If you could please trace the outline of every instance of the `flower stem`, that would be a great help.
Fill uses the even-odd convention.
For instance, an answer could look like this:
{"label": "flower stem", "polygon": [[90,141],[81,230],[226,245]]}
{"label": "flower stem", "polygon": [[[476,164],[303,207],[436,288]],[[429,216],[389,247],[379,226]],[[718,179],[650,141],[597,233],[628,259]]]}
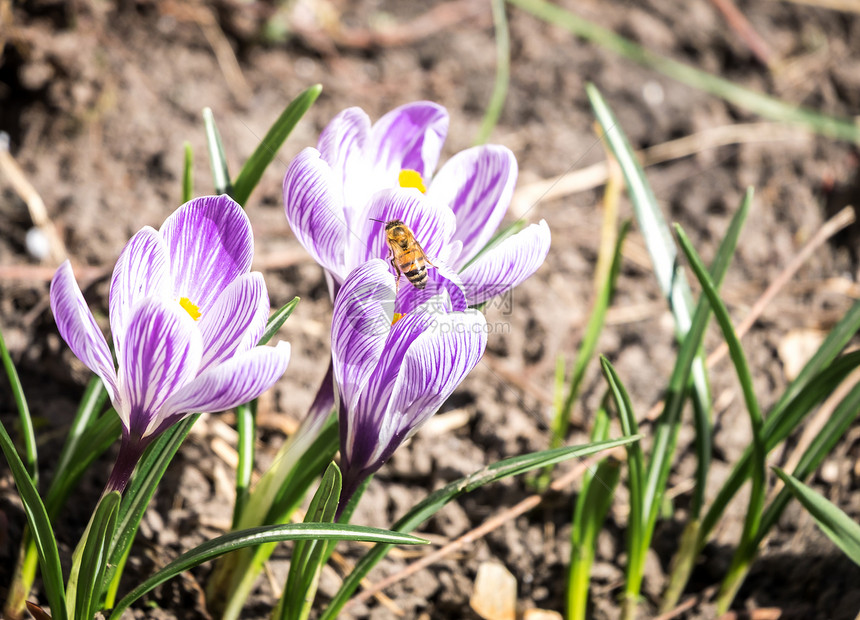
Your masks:
{"label": "flower stem", "polygon": [[121,444],[118,456],[103,493],[104,496],[113,491],[123,492],[127,485],[136,466],[149,442],[138,437],[132,437],[124,430],[122,435]]}

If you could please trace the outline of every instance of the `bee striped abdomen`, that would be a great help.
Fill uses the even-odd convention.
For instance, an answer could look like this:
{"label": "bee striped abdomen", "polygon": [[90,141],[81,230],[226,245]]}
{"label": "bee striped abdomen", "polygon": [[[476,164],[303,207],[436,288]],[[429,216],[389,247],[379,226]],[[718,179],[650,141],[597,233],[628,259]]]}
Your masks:
{"label": "bee striped abdomen", "polygon": [[424,261],[419,259],[409,264],[401,264],[400,269],[411,283],[416,287],[420,289],[424,289],[427,283],[428,278],[426,264],[425,266]]}

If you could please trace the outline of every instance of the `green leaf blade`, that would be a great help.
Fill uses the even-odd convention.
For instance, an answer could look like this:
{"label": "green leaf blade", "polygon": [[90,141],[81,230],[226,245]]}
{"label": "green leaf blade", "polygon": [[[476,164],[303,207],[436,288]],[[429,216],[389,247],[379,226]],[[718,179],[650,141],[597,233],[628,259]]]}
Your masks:
{"label": "green leaf blade", "polygon": [[70,587],[74,587],[75,618],[88,619],[93,618],[98,609],[101,598],[104,573],[106,569],[108,547],[112,536],[120,501],[120,493],[115,491],[102,497],[94,512],[84,540],[79,543],[84,545],[70,578]]}
{"label": "green leaf blade", "polygon": [[305,90],[292,101],[282,113],[269,130],[256,149],[245,163],[237,176],[233,185],[232,197],[244,207],[251,193],[258,183],[264,171],[276,156],[278,151],[299,121],[319,96],[322,90],[322,85],[317,84]]}
{"label": "green leaf blade", "polygon": [[[463,494],[492,482],[578,457],[582,457],[637,441],[639,437],[635,436],[613,440],[538,452],[505,459],[449,484],[433,493],[417,504],[392,526],[393,531],[410,532],[432,516],[448,503]],[[358,587],[361,580],[386,554],[390,546],[382,544],[374,547],[358,562],[322,615],[320,620],[332,620],[337,617],[343,606]]]}
{"label": "green leaf blade", "polygon": [[[289,573],[283,595],[274,616],[283,620],[303,620],[307,618],[317,590],[317,585],[322,566],[329,556],[329,552],[334,549],[334,540],[326,544],[319,540],[302,540],[296,542],[292,556]],[[342,475],[337,465],[331,463],[324,474],[306,514],[304,522],[334,523],[342,487]]]}
{"label": "green leaf blade", "polygon": [[426,540],[403,533],[362,526],[339,524],[302,523],[259,527],[229,533],[206,542],[183,554],[146,580],[122,599],[112,611],[110,618],[119,618],[124,610],[135,601],[165,581],[187,570],[225,554],[243,549],[247,547],[290,540],[311,540],[316,539],[361,541],[382,544],[428,544]]}
{"label": "green leaf blade", "polygon": [[228,166],[221,138],[217,128],[211,108],[206,107],[203,111],[203,119],[207,140],[208,150],[213,177],[214,190],[216,194],[232,194],[232,188]]}
{"label": "green leaf blade", "polygon": [[58,550],[51,523],[44,505],[13,443],[4,426],[0,422],[0,447],[8,463],[26,514],[32,537],[37,549],[45,591],[55,620],[67,620],[67,612],[63,579]]}
{"label": "green leaf blade", "polygon": [[854,563],[860,565],[860,526],[844,512],[821,495],[791,475],[778,468],[773,468],[774,472],[781,478],[789,492],[796,498],[813,517],[820,528]]}

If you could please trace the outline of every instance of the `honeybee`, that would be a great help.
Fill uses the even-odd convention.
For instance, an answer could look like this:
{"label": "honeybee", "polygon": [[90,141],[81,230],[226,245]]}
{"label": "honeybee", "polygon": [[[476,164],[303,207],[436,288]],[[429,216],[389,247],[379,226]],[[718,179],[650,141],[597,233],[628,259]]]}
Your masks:
{"label": "honeybee", "polygon": [[427,266],[434,266],[427,257],[411,230],[400,220],[396,219],[385,222],[385,234],[390,253],[390,261],[397,274],[397,284],[398,288],[401,272],[418,289],[424,289],[428,281]]}

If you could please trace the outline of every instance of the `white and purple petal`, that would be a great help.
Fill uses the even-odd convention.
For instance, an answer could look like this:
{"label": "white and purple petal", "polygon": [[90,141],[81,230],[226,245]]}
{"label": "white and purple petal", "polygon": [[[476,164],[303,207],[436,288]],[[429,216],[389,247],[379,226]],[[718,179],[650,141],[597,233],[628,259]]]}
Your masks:
{"label": "white and purple petal", "polygon": [[504,240],[497,246],[484,253],[473,263],[460,273],[466,292],[468,303],[474,305],[482,303],[515,287],[535,272],[545,260],[550,246],[550,231],[544,219],[537,224],[533,224],[516,234]]}
{"label": "white and purple petal", "polygon": [[164,405],[158,420],[148,432],[157,434],[187,415],[196,412],[216,412],[229,409],[258,397],[267,390],[284,374],[290,360],[290,345],[280,341],[276,347],[259,346],[234,356],[223,364],[210,368],[174,393]]}
{"label": "white and purple petal", "polygon": [[111,329],[115,348],[120,349],[125,329],[137,303],[151,296],[161,297],[168,299],[173,296],[167,247],[163,237],[154,229],[147,226],[142,229],[131,238],[123,249],[113,271],[110,290],[109,312]]}
{"label": "white and purple petal", "polygon": [[332,357],[335,381],[340,397],[347,409],[351,409],[377,364],[392,325],[395,297],[395,283],[386,263],[377,259],[363,264],[350,273],[336,297],[332,320]]}
{"label": "white and purple petal", "polygon": [[427,196],[449,205],[457,218],[457,228],[454,238],[462,241],[463,247],[459,262],[451,264],[460,267],[485,246],[495,232],[509,207],[517,177],[518,168],[515,156],[508,148],[496,145],[485,145],[471,148],[458,153],[445,163],[436,176],[428,190]]}
{"label": "white and purple petal", "polygon": [[283,194],[286,216],[292,230],[299,241],[318,263],[341,280],[349,273],[344,261],[345,247],[348,241],[348,225],[342,203],[338,198],[340,184],[335,177],[328,163],[321,159],[319,152],[312,148],[305,148],[291,163],[284,179]]}
{"label": "white and purple petal", "polygon": [[465,310],[468,305],[464,287],[459,275],[445,263],[441,261],[436,261],[433,267],[428,267],[426,283],[424,289],[418,289],[402,277],[395,304],[395,312],[401,314],[407,314],[422,306],[432,305],[434,312],[443,313]]}
{"label": "white and purple petal", "polygon": [[242,353],[256,346],[266,326],[269,310],[269,300],[263,276],[257,271],[240,276],[227,287],[209,310],[200,317],[198,325],[201,332],[203,344],[203,355],[199,373],[211,367],[220,364],[236,354]]}
{"label": "white and purple petal", "polygon": [[420,101],[401,106],[387,113],[372,126],[368,154],[375,159],[376,167],[396,179],[401,169],[416,170],[427,182],[435,170],[448,129],[449,117],[445,108],[432,102]]}
{"label": "white and purple petal", "polygon": [[471,370],[475,367],[485,351],[487,340],[487,327],[484,315],[475,309],[465,312],[458,312],[438,317],[431,329],[427,330],[406,352],[389,407],[387,418],[391,420],[391,433],[399,437],[408,438],[438,410]]}
{"label": "white and purple petal", "polygon": [[151,297],[138,303],[124,334],[124,341],[118,354],[119,370],[119,388],[124,407],[118,412],[131,437],[144,438],[158,422],[162,408],[168,398],[197,375],[202,355],[202,341],[200,333],[191,317],[179,304],[156,297]]}
{"label": "white and purple petal", "polygon": [[404,323],[398,335],[392,329],[392,354],[383,356],[366,392],[359,401],[358,412],[363,415],[362,428],[356,431],[351,466],[359,466],[365,471],[373,471],[388,459],[397,447],[438,410],[463,379],[475,366],[485,350],[487,337],[486,321],[479,311],[467,311],[435,316],[419,312],[398,322],[395,328]]}
{"label": "white and purple petal", "polygon": [[353,244],[349,258],[350,264],[357,265],[374,258],[388,258],[390,253],[386,239],[385,224],[392,220],[401,220],[409,228],[428,259],[433,262],[450,241],[455,231],[456,219],[453,213],[446,205],[430,200],[415,188],[395,188],[376,192],[368,204],[365,217],[356,226],[361,243]]}
{"label": "white and purple petal", "polygon": [[121,402],[117,382],[117,378],[113,360],[106,341],[85,301],[75,280],[70,262],[66,259],[58,269],[51,282],[50,293],[51,308],[60,334],[75,355],[92,371],[101,378],[113,404],[119,411]]}
{"label": "white and purple petal", "polygon": [[362,204],[369,195],[366,183],[370,166],[365,150],[369,138],[371,123],[367,114],[358,107],[350,107],[337,114],[321,133],[318,142],[318,149],[323,160],[329,164],[334,177],[339,183],[343,194],[340,198],[343,204],[348,204],[354,207]]}
{"label": "white and purple petal", "polygon": [[380,353],[378,363],[374,365],[356,400],[351,404],[346,402],[346,414],[340,413],[341,426],[347,431],[341,433],[341,450],[346,466],[363,470],[367,464],[375,460],[381,450],[386,447],[380,443],[380,430],[385,423],[384,419],[395,383],[400,372],[403,359],[412,343],[433,323],[434,319],[429,313],[415,312],[402,318],[393,325]]}
{"label": "white and purple petal", "polygon": [[170,267],[176,299],[186,297],[204,313],[227,286],[238,276],[249,271],[253,254],[253,242],[251,226],[247,216],[239,205],[226,195],[197,198],[181,206],[165,221],[160,230],[167,244],[170,260]]}

